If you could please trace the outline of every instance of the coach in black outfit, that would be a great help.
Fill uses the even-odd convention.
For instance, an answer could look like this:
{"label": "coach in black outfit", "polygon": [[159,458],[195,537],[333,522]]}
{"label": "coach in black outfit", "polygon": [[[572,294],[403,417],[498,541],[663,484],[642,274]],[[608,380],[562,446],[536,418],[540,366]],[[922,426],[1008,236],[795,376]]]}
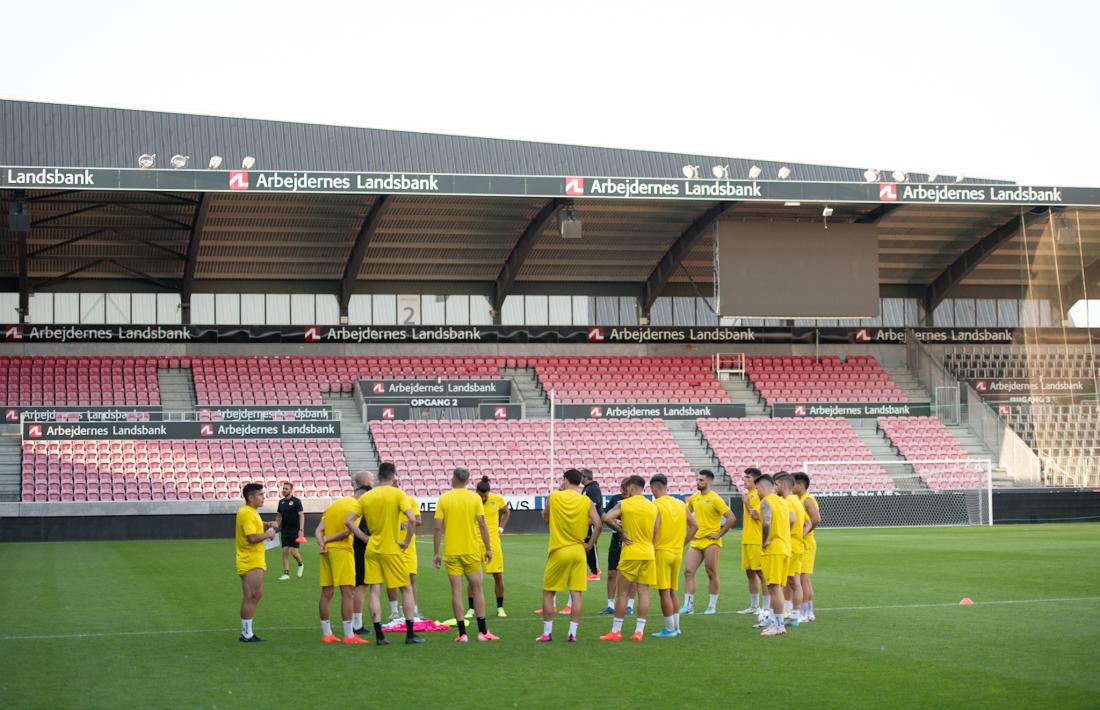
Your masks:
{"label": "coach in black outfit", "polygon": [[[588,469],[581,469],[583,489],[581,493],[592,500],[598,516],[602,517],[604,512],[603,505],[603,495],[599,484],[594,480],[592,472]],[[590,578],[598,579],[600,572],[596,547],[592,546],[587,552],[587,563],[590,573]],[[593,535],[593,529],[590,524],[585,543]]]}
{"label": "coach in black outfit", "polygon": [[302,558],[300,554],[298,538],[304,534],[304,508],[301,501],[293,495],[293,484],[287,481],[282,484],[281,496],[277,508],[275,526],[280,532],[282,552],[283,572],[280,581],[289,580],[289,558],[288,553],[294,557],[298,565],[297,576],[302,578],[304,569]]}

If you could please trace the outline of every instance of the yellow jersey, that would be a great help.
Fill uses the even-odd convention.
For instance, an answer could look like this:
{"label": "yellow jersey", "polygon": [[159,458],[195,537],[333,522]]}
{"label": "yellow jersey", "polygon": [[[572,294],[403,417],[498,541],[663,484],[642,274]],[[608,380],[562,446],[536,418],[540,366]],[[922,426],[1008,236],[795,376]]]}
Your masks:
{"label": "yellow jersey", "polygon": [[[414,515],[414,517],[419,515],[419,506],[417,500],[406,493],[406,498]],[[409,549],[412,549],[416,541],[415,526],[414,529],[414,533],[410,541]]]}
{"label": "yellow jersey", "polygon": [[621,514],[620,518],[624,536],[630,539],[633,544],[622,546],[620,559],[624,561],[635,560],[655,560],[655,551],[654,540],[658,510],[655,504],[642,495],[635,495],[620,501]]}
{"label": "yellow jersey", "polygon": [[503,497],[497,493],[489,492],[487,498],[483,501],[486,523],[491,540],[495,540],[499,539],[499,520],[501,512],[507,507],[507,503]]}
{"label": "yellow jersey", "polygon": [[712,490],[704,495],[698,491],[688,498],[687,507],[695,517],[699,527],[693,539],[700,540],[711,534],[717,534],[721,531],[722,516],[731,509],[718,494]]}
{"label": "yellow jersey", "polygon": [[397,543],[406,537],[400,526],[402,522],[407,520],[404,512],[411,510],[408,498],[402,490],[392,485],[380,485],[365,493],[359,499],[360,510],[370,532],[370,539],[366,549],[368,553],[379,555],[397,555],[403,552]]}
{"label": "yellow jersey", "polygon": [[752,518],[748,511],[753,510],[759,514],[760,508],[760,499],[758,490],[754,488],[750,490],[747,490],[743,498],[743,511],[741,540],[742,544],[750,544],[759,545],[762,541],[762,528],[760,520]]}
{"label": "yellow jersey", "polygon": [[552,491],[547,502],[549,510],[549,536],[548,551],[552,552],[558,549],[583,543],[588,534],[589,512],[593,502],[574,489]]}
{"label": "yellow jersey", "polygon": [[[322,517],[326,537],[333,535],[346,529],[345,522],[349,513],[356,513],[356,526],[361,516],[358,500],[349,496],[337,499],[324,510]],[[354,537],[350,535],[342,539],[327,543],[328,549],[352,549]]]}
{"label": "yellow jersey", "polygon": [[266,569],[265,553],[263,541],[252,543],[248,541],[247,535],[262,534],[264,530],[263,522],[257,510],[247,504],[241,506],[236,513],[235,535],[236,563],[238,574],[242,574],[251,569]]}
{"label": "yellow jersey", "polygon": [[797,495],[791,494],[784,499],[795,518],[792,524],[790,533],[791,541],[792,554],[800,554],[805,551],[803,535],[804,525],[807,518],[807,513],[800,499]]}
{"label": "yellow jersey", "polygon": [[[808,509],[805,504],[807,500],[812,501],[818,510],[820,516],[820,506],[814,496],[808,493],[804,493],[800,498],[807,513],[807,519],[809,515]],[[812,530],[805,536],[805,540],[810,541],[815,541],[814,530]]]}
{"label": "yellow jersey", "polygon": [[791,552],[791,536],[789,520],[789,510],[781,497],[772,492],[761,501],[768,504],[770,508],[770,526],[768,539],[762,550],[763,555],[780,555],[789,556]]}
{"label": "yellow jersey", "polygon": [[435,513],[435,519],[444,521],[444,541],[442,554],[446,557],[469,555],[480,555],[484,547],[476,517],[485,515],[484,505],[479,495],[469,489],[453,489],[440,496]]}
{"label": "yellow jersey", "polygon": [[655,550],[682,554],[685,541],[687,526],[687,508],[684,502],[670,495],[665,495],[654,500],[660,515],[660,522]]}

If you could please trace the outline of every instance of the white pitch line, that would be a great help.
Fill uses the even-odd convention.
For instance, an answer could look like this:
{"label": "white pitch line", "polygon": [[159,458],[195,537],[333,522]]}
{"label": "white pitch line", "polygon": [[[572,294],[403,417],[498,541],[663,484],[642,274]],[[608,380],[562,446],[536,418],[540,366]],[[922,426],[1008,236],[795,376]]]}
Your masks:
{"label": "white pitch line", "polygon": [[[0,641],[100,638],[139,636],[239,632],[239,626],[210,629],[151,630],[65,634],[25,635],[0,636]],[[901,609],[939,608],[960,606],[957,601],[936,603],[837,607],[817,609],[823,612],[865,611]],[[1081,597],[976,601],[975,606],[1100,601],[1100,596]],[[525,621],[534,623],[540,621],[540,616],[533,614],[520,616],[511,616],[503,618],[488,616],[490,623]],[[257,631],[295,631],[316,629],[315,625],[309,626],[264,626]],[[718,611],[715,615],[729,615],[738,613],[733,611]],[[590,614],[582,617],[588,619],[599,619],[598,615]],[[556,618],[566,619],[561,614],[555,614]],[[390,631],[386,633],[402,633]]]}

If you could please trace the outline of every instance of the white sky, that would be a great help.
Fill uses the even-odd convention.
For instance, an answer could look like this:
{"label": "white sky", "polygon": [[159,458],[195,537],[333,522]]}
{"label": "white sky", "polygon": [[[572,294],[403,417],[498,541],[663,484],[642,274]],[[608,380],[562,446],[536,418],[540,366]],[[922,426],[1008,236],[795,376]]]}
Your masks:
{"label": "white sky", "polygon": [[1098,1],[980,2],[742,2],[448,2],[396,0],[369,2],[74,2],[15,2],[5,12],[3,52],[8,67],[0,78],[0,96],[8,98],[323,123],[891,169],[1012,179],[1033,184],[1100,186]]}

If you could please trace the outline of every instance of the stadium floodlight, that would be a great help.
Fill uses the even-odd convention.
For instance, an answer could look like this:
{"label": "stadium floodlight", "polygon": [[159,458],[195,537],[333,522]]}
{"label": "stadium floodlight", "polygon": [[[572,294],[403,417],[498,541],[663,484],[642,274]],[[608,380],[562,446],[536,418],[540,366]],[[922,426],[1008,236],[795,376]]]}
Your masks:
{"label": "stadium floodlight", "polygon": [[558,213],[558,221],[560,234],[563,239],[578,239],[582,238],[582,222],[578,217],[575,208],[571,205],[562,208]]}
{"label": "stadium floodlight", "polygon": [[831,217],[834,212],[833,207],[826,205],[822,211],[822,216],[825,218]]}
{"label": "stadium floodlight", "polygon": [[961,183],[965,180],[965,176],[961,174],[957,176],[956,175],[955,182],[957,183]]}
{"label": "stadium floodlight", "polygon": [[756,180],[762,175],[762,170],[759,166],[753,165],[748,172],[748,179],[752,180]]}
{"label": "stadium floodlight", "polygon": [[790,168],[786,166],[782,166],[777,172],[777,176],[779,180],[786,180],[791,174]]}
{"label": "stadium floodlight", "polygon": [[868,169],[864,171],[863,176],[866,182],[871,183],[879,181],[879,172],[875,169]]}
{"label": "stadium floodlight", "polygon": [[938,177],[938,176],[935,172],[927,174],[926,182],[931,183],[935,182]]}
{"label": "stadium floodlight", "polygon": [[174,169],[181,169],[186,167],[191,156],[185,156],[180,154],[176,154],[171,157],[170,162]]}
{"label": "stadium floodlight", "polygon": [[256,161],[254,157],[250,155],[246,155],[242,160],[242,168],[246,170],[252,169],[255,165]]}
{"label": "stadium floodlight", "polygon": [[140,169],[150,169],[155,167],[156,154],[146,154],[148,153],[139,155],[137,162]]}
{"label": "stadium floodlight", "polygon": [[729,166],[725,165],[726,166],[714,166],[712,169],[712,173],[715,179],[728,179],[730,175]]}
{"label": "stadium floodlight", "polygon": [[685,178],[690,179],[699,179],[700,166],[696,165],[684,165],[682,168],[682,173]]}
{"label": "stadium floodlight", "polygon": [[892,172],[892,176],[895,182],[906,182],[908,179],[908,175],[903,171],[899,170],[895,170]]}
{"label": "stadium floodlight", "polygon": [[219,155],[214,155],[209,159],[208,169],[213,170],[218,170],[222,166],[223,162],[223,157]]}

